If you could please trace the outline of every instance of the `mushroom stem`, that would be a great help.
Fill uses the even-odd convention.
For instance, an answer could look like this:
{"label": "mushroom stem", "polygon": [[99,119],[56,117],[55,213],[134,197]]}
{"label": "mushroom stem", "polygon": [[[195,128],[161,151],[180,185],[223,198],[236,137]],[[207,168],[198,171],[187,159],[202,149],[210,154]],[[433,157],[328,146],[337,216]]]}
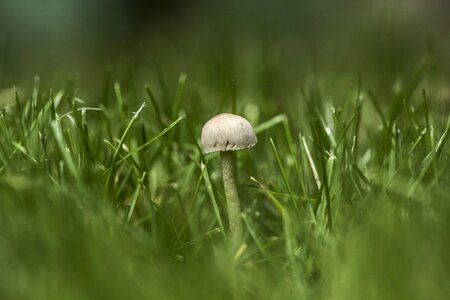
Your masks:
{"label": "mushroom stem", "polygon": [[240,205],[238,193],[236,183],[236,174],[234,164],[234,156],[232,151],[221,151],[220,154],[221,162],[222,166],[223,178],[225,194],[227,202],[227,207],[229,219],[230,233],[230,240],[232,247],[237,247],[241,241],[242,233],[242,226]]}

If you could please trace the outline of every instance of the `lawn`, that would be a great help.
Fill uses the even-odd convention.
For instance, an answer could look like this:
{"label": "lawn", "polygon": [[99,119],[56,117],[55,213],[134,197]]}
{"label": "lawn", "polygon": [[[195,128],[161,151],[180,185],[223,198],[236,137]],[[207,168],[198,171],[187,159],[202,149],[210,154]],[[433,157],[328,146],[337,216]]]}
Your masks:
{"label": "lawn", "polygon": [[[12,72],[15,86],[6,85],[0,93],[0,299],[400,299],[447,299],[450,294],[450,139],[450,42],[435,20],[420,29],[413,13],[354,15],[354,19],[345,19],[361,9],[355,9],[321,26],[310,20],[303,21],[314,29],[294,31],[267,27],[266,36],[254,28],[234,36],[235,27],[194,28],[155,35],[106,65],[100,59],[73,61],[73,70],[66,68],[69,58],[56,67],[41,68],[43,62],[36,62],[38,76],[31,65]],[[202,126],[211,118],[222,112],[241,114],[253,125],[258,141],[254,148],[234,152],[244,237],[236,247],[230,245],[229,223],[219,154],[205,154],[200,139]]]}

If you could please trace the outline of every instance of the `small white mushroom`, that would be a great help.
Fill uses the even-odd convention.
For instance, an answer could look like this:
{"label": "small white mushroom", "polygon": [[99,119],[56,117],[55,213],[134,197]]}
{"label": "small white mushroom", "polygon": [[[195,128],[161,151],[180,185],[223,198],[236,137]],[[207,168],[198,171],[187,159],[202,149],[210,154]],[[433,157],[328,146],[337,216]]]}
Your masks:
{"label": "small white mushroom", "polygon": [[233,151],[244,149],[252,147],[258,142],[253,128],[249,122],[244,118],[237,115],[227,113],[223,113],[214,117],[207,122],[202,129],[201,138],[203,149],[205,153],[220,152],[223,176],[225,194],[227,202],[230,230],[230,239],[232,247],[237,247],[241,241],[242,235],[242,225],[239,199],[237,190],[234,166],[234,160]]}
{"label": "small white mushroom", "polygon": [[233,151],[253,147],[257,141],[253,128],[249,122],[244,118],[240,116],[227,113],[223,113],[214,117],[207,122],[202,129],[201,140],[205,153],[208,153],[220,151]]}

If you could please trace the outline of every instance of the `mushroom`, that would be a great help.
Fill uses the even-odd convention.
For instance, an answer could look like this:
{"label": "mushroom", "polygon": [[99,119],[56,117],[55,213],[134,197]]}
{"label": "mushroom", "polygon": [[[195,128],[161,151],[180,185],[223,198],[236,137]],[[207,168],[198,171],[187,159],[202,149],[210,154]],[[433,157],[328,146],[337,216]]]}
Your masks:
{"label": "mushroom", "polygon": [[237,115],[227,113],[223,113],[214,117],[207,122],[202,129],[201,138],[201,142],[205,153],[220,152],[220,156],[222,167],[223,179],[229,220],[231,245],[234,247],[238,246],[242,236],[242,227],[240,205],[236,183],[236,176],[233,151],[244,149],[252,147],[258,142],[253,128],[249,122],[244,118]]}

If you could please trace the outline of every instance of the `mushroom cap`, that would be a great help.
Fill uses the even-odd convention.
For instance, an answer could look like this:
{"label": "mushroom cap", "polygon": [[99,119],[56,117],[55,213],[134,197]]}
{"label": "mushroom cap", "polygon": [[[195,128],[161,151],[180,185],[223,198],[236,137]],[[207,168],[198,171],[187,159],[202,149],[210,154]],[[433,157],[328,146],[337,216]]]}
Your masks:
{"label": "mushroom cap", "polygon": [[237,115],[227,113],[223,113],[214,117],[207,122],[202,129],[201,138],[201,142],[205,153],[208,153],[220,151],[235,151],[252,147],[258,142],[253,128],[249,122],[244,118]]}

